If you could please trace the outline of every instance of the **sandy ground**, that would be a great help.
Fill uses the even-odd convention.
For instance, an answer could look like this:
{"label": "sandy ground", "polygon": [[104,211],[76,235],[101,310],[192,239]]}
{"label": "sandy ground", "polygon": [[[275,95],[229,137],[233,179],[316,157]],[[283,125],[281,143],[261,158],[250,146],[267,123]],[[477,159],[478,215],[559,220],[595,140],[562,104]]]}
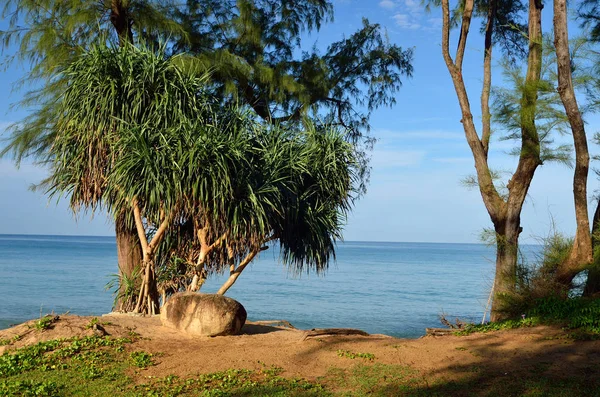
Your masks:
{"label": "sandy ground", "polygon": [[[313,380],[326,375],[331,368],[347,369],[364,360],[353,360],[337,355],[338,349],[374,354],[376,363],[406,365],[416,370],[427,379],[449,379],[463,381],[485,373],[487,379],[499,379],[506,376],[518,376],[520,372],[539,372],[540,376],[567,377],[573,375],[597,378],[600,373],[600,341],[576,341],[564,337],[564,331],[549,327],[539,327],[459,337],[455,336],[425,337],[418,339],[398,339],[381,335],[363,336],[329,336],[305,339],[305,331],[247,323],[241,335],[209,338],[192,337],[161,326],[159,318],[134,317],[122,315],[112,315],[99,318],[107,332],[114,337],[124,337],[134,332],[142,336],[127,350],[144,350],[155,354],[156,365],[146,369],[143,376],[165,376],[170,374],[190,376],[233,368],[242,369],[260,369],[271,365],[284,368],[283,376],[300,377]],[[0,332],[0,338],[10,338],[19,334],[22,338],[13,345],[0,347],[0,354],[7,350],[45,340],[76,336],[91,335],[93,331],[86,328],[92,318],[67,315],[60,318],[51,329],[40,332],[32,328],[30,322]]]}

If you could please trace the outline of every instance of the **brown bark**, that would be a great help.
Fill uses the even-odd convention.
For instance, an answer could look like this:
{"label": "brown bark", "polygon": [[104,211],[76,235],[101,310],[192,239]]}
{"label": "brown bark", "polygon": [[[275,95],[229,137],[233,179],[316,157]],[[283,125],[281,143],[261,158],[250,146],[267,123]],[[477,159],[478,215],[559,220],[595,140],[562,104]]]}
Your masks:
{"label": "brown bark", "polygon": [[557,272],[557,281],[564,285],[570,285],[576,274],[585,269],[593,260],[592,241],[588,216],[587,197],[587,183],[590,160],[584,123],[579,109],[572,82],[571,59],[569,50],[567,12],[567,0],[554,0],[554,38],[557,60],[558,82],[558,90],[571,127],[575,149],[575,168],[573,180],[573,187],[576,221],[577,227],[573,246],[567,261],[559,265]]}
{"label": "brown bark", "polygon": [[143,257],[139,238],[136,229],[127,225],[125,212],[121,212],[117,217],[115,222],[115,226],[117,249],[117,254],[120,284],[119,287],[119,298],[114,309],[120,311],[129,311],[133,309],[135,305],[135,300],[133,296],[129,297],[125,296],[125,292],[126,284],[124,280],[126,278],[133,281],[136,275],[140,278],[139,270],[141,269]]}
{"label": "brown bark", "polygon": [[154,257],[157,248],[163,239],[170,222],[170,218],[161,210],[160,224],[150,242],[148,241],[142,218],[141,210],[136,199],[133,199],[132,205],[136,227],[143,255],[144,277],[135,308],[133,313],[141,313],[153,315],[158,314],[160,310],[159,297],[156,280]]}
{"label": "brown bark", "polygon": [[117,33],[119,41],[119,45],[122,47],[127,43],[132,43],[133,40],[132,23],[129,13],[128,7],[124,5],[121,0],[111,0],[111,5],[110,20]]}
{"label": "brown bark", "polygon": [[487,159],[489,147],[489,143],[491,136],[491,115],[489,103],[491,88],[491,69],[492,65],[493,33],[497,9],[497,0],[490,0],[490,1],[485,32],[484,51],[484,70],[483,87],[481,97],[482,121],[482,142],[484,153]]}
{"label": "brown bark", "polygon": [[261,250],[260,248],[253,250],[249,252],[245,258],[241,261],[237,268],[232,267],[230,270],[230,276],[220,288],[216,294],[222,295],[226,293],[228,289],[232,286],[239,277],[243,271],[247,266]]}
{"label": "brown bark", "polygon": [[539,139],[535,122],[538,83],[540,78],[542,50],[541,39],[541,13],[543,6],[539,0],[529,0],[529,53],[525,89],[521,102],[521,151],[517,168],[508,184],[509,197],[504,200],[494,185],[487,159],[490,135],[489,94],[491,85],[492,39],[493,25],[496,12],[496,1],[490,2],[484,47],[484,80],[481,98],[483,121],[483,131],[481,140],[473,121],[469,100],[462,73],[462,65],[473,9],[474,0],[465,0],[463,11],[461,28],[455,61],[453,60],[449,50],[450,22],[449,0],[442,0],[443,27],[442,32],[442,53],[453,82],[459,104],[461,109],[463,129],[474,159],[479,188],[483,201],[495,228],[497,240],[496,272],[494,281],[495,297],[493,301],[491,319],[497,321],[505,317],[507,306],[515,287],[518,253],[518,239],[522,229],[520,225],[520,214],[535,171],[540,163],[540,154]]}
{"label": "brown bark", "polygon": [[[596,254],[594,256],[594,261],[589,268],[588,275],[583,295],[588,297],[597,296],[600,292],[600,265]],[[596,206],[596,208],[592,222],[592,236],[593,250],[596,251],[600,242],[599,236],[600,228],[600,199]]]}

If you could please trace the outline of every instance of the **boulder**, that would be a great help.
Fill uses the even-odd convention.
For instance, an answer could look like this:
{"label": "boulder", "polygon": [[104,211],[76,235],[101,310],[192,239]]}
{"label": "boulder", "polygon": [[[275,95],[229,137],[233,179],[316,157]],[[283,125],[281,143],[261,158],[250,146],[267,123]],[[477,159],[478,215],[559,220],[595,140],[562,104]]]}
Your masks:
{"label": "boulder", "polygon": [[234,335],[240,332],[247,318],[247,313],[243,306],[235,300],[221,295],[209,294],[203,294],[192,292],[175,293],[161,309],[160,317],[163,326],[174,328],[192,335],[205,336],[213,336]]}

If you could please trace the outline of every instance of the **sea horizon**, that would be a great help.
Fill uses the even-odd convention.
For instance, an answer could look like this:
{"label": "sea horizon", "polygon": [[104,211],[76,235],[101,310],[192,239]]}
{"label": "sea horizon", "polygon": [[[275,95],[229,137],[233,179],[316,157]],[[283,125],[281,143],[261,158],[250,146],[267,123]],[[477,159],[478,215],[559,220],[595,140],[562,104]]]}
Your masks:
{"label": "sea horizon", "polygon": [[[495,249],[482,243],[379,242],[367,241],[345,241],[338,243],[335,260],[323,275],[293,273],[279,261],[277,248],[264,251],[244,272],[227,294],[245,305],[249,320],[285,320],[300,328],[357,328],[373,333],[412,338],[424,335],[426,327],[440,326],[439,318],[441,314],[481,323],[493,278]],[[0,294],[0,329],[51,312],[98,316],[112,311],[113,296],[103,288],[118,271],[114,236],[18,234],[0,234]],[[225,279],[225,275],[212,275],[200,292],[214,293]]]}
{"label": "sea horizon", "polygon": [[[494,247],[495,246],[482,242],[449,242],[427,241],[407,241],[385,240],[340,240],[335,243],[400,243],[423,244],[428,244],[473,245],[482,245]],[[0,233],[0,236],[18,236],[37,237],[35,236],[44,237],[86,237],[109,238],[116,238],[116,235],[103,235],[83,234],[79,235],[71,234],[45,234],[23,233]],[[520,246],[540,246],[543,244],[523,243],[519,243]]]}

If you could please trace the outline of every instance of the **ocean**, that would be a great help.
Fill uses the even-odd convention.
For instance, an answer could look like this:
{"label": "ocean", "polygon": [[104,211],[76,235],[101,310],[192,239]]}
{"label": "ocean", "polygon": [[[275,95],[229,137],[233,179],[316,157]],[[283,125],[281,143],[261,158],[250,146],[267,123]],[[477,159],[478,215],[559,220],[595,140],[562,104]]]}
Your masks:
{"label": "ocean", "polygon": [[[439,316],[444,312],[449,319],[457,318],[481,322],[493,278],[494,248],[479,244],[401,243],[388,242],[344,242],[338,244],[336,261],[322,277],[314,274],[296,276],[278,261],[277,252],[266,250],[247,268],[227,294],[242,303],[247,310],[249,320],[285,320],[302,329],[338,327],[358,328],[368,332],[413,338],[423,335],[426,327],[440,327]],[[104,287],[117,270],[115,237],[42,236],[28,235],[0,235],[0,329],[52,312],[86,315],[100,315],[111,311],[113,296]],[[226,277],[217,275],[207,281],[201,292],[215,292]]]}

